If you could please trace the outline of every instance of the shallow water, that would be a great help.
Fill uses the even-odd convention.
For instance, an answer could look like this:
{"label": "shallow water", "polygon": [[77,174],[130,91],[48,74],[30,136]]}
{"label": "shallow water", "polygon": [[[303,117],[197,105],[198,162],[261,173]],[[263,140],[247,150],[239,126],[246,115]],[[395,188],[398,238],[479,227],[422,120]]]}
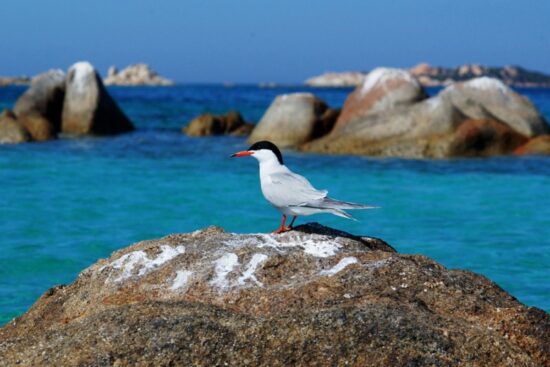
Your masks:
{"label": "shallow water", "polygon": [[[177,131],[192,117],[205,111],[224,112],[231,108],[241,111],[248,120],[257,121],[275,96],[283,92],[303,90],[308,88],[283,88],[265,89],[249,86],[228,88],[220,86],[181,86],[172,88],[110,88],[111,92],[138,127],[136,132],[110,138],[61,139],[56,141],[0,147],[0,234],[0,325],[23,312],[49,287],[74,280],[81,270],[114,251],[137,241],[217,225],[234,232],[267,232],[279,226],[279,214],[263,200],[259,187],[257,165],[254,159],[230,160],[229,154],[246,146],[244,139],[230,137],[188,138]],[[450,268],[468,269],[485,275],[526,304],[550,310],[550,158],[541,157],[452,160],[412,160],[310,155],[287,151],[286,163],[292,169],[307,176],[316,187],[329,189],[333,198],[379,205],[380,209],[353,213],[359,222],[325,215],[304,218],[298,222],[315,221],[354,233],[383,238],[401,252],[428,255]],[[523,90],[543,112],[550,121],[550,90]],[[335,107],[342,104],[349,89],[312,90]],[[24,87],[0,88],[0,108],[11,106]]]}

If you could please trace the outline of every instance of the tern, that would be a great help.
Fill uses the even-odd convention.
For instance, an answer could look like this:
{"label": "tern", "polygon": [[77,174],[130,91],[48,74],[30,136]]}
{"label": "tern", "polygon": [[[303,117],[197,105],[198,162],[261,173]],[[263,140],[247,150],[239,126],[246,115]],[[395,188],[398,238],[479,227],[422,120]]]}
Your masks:
{"label": "tern", "polygon": [[[260,141],[255,143],[247,150],[232,154],[230,158],[251,156],[259,161],[259,170],[261,189],[264,196],[282,215],[282,221],[280,227],[272,233],[280,233],[291,230],[297,217],[321,213],[328,213],[350,219],[354,218],[344,210],[356,209],[371,209],[377,207],[336,200],[328,197],[328,191],[315,189],[306,178],[293,172],[284,165],[282,154],[276,145],[268,141]],[[290,225],[285,227],[287,216],[293,216]]]}

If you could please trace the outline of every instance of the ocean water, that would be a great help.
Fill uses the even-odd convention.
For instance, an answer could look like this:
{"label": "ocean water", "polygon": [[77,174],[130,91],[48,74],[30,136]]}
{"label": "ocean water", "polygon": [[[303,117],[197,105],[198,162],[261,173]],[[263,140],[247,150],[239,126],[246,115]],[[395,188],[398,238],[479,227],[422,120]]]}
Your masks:
{"label": "ocean water", "polygon": [[[189,119],[203,112],[221,113],[233,108],[239,110],[249,121],[257,121],[276,95],[288,92],[311,90],[333,106],[341,106],[350,89],[264,88],[252,86],[191,85],[163,88],[110,88],[111,93],[138,127],[136,132],[115,137],[72,139],[0,147],[0,325],[21,314],[49,287],[73,281],[80,271],[114,251],[137,241],[217,225],[234,232],[269,232],[279,225],[280,215],[264,201],[259,188],[257,162],[252,159],[229,159],[230,154],[247,146],[244,138],[226,137],[188,138],[178,131]],[[436,160],[418,160],[310,155],[285,151],[286,163],[290,168],[308,177],[315,186],[328,189],[334,198],[378,205],[381,209],[354,212],[357,222],[327,215],[299,218],[298,223],[313,221],[354,233],[383,238],[401,252],[428,255],[448,267],[472,270],[488,277],[524,303],[550,311],[550,158],[542,157]],[[530,98],[550,121],[550,90],[520,90]],[[0,108],[12,106],[25,87],[0,88]]]}

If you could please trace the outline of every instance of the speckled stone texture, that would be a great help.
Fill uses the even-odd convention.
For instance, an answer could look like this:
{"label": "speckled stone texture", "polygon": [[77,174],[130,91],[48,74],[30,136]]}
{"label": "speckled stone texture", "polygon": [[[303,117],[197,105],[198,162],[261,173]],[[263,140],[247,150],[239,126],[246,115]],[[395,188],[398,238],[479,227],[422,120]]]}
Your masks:
{"label": "speckled stone texture", "polygon": [[140,242],[122,250],[84,270],[72,285],[53,288],[44,294],[29,311],[0,329],[0,365],[50,366],[169,366],[178,365],[219,366],[340,366],[548,366],[550,362],[550,318],[544,311],[524,306],[488,279],[467,271],[449,270],[425,256],[397,254],[385,241],[368,237],[358,237],[315,224],[307,224],[281,235],[261,234],[235,234],[213,227],[187,234],[175,234],[156,240]]}

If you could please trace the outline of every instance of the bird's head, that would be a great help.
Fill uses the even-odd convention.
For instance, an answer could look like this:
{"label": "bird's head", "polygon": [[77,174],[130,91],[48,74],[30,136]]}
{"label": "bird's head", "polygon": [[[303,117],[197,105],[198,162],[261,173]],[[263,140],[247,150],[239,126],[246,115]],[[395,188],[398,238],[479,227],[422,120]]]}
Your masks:
{"label": "bird's head", "polygon": [[280,151],[276,145],[268,141],[259,141],[250,146],[247,150],[238,152],[231,155],[231,158],[236,157],[242,157],[251,156],[257,159],[260,163],[264,162],[273,161],[277,160],[279,164],[283,165],[283,159],[282,155]]}

